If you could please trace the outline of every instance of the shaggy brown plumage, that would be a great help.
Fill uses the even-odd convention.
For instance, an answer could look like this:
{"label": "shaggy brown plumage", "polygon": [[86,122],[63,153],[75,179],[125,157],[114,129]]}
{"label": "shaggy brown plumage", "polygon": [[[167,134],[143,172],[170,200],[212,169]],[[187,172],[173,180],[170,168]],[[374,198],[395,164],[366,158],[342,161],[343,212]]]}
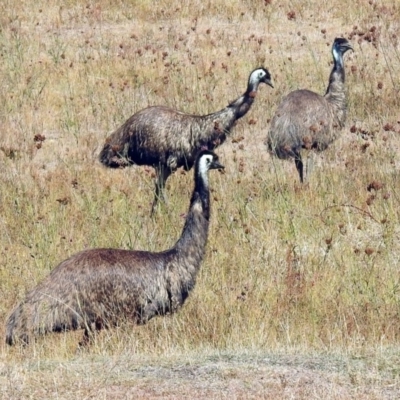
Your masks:
{"label": "shaggy brown plumage", "polygon": [[155,197],[152,210],[161,196],[162,198],[166,180],[178,167],[183,167],[187,170],[192,168],[196,155],[200,149],[205,148],[212,150],[223,143],[237,120],[245,115],[249,110],[254,101],[259,84],[265,83],[273,87],[270,74],[265,68],[258,68],[250,74],[247,90],[244,94],[220,111],[204,116],[186,114],[171,108],[159,106],[149,107],[138,112],[129,118],[126,122],[107,138],[99,157],[101,162],[106,166],[112,168],[125,167],[133,164],[154,166],[156,173],[156,180]]}
{"label": "shaggy brown plumage", "polygon": [[330,75],[328,87],[324,96],[305,89],[293,91],[286,96],[279,105],[271,122],[267,140],[269,151],[281,159],[294,158],[301,182],[303,182],[303,164],[300,152],[302,148],[320,151],[325,150],[338,136],[346,120],[346,110],[345,75],[343,59],[344,53],[352,48],[349,42],[342,38],[335,38],[332,48],[334,65]]}
{"label": "shaggy brown plumage", "polygon": [[85,329],[84,343],[90,339],[92,330],[116,326],[121,320],[128,319],[137,324],[143,324],[156,315],[162,315],[175,312],[181,307],[195,284],[197,273],[204,255],[208,232],[210,209],[208,178],[208,170],[224,168],[219,162],[217,155],[209,151],[202,151],[197,158],[195,166],[195,185],[184,228],[180,238],[171,249],[161,252],[133,251],[118,249],[91,249],[76,254],[59,264],[45,279],[26,295],[25,299],[14,310],[8,318],[6,329],[6,342],[11,345],[18,341],[28,343],[32,335],[44,334],[48,332]]}

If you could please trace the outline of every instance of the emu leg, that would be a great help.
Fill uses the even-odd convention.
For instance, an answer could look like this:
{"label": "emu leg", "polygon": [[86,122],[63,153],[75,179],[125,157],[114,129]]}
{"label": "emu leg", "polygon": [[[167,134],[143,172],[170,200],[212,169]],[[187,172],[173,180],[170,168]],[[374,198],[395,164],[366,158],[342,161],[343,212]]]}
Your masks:
{"label": "emu leg", "polygon": [[159,200],[166,202],[165,191],[165,184],[167,180],[171,173],[171,171],[168,167],[161,165],[159,165],[156,169],[155,193],[155,195],[154,200],[152,206],[151,214],[152,216],[157,205]]}
{"label": "emu leg", "polygon": [[78,345],[79,348],[84,348],[90,344],[93,333],[91,329],[89,328],[85,328],[83,337],[82,338]]}
{"label": "emu leg", "polygon": [[91,326],[87,325],[84,331],[84,334],[82,339],[79,343],[79,348],[84,348],[89,345],[90,345],[94,338],[95,334],[105,327],[105,326],[102,319],[101,318],[97,318],[94,324],[95,332],[93,330],[93,326]]}
{"label": "emu leg", "polygon": [[310,151],[308,151],[306,163],[306,180],[309,180],[309,178],[311,174],[314,167],[314,156],[315,156],[314,152]]}
{"label": "emu leg", "polygon": [[299,175],[300,181],[302,184],[304,180],[303,177],[303,162],[300,153],[296,153],[295,156],[295,165]]}

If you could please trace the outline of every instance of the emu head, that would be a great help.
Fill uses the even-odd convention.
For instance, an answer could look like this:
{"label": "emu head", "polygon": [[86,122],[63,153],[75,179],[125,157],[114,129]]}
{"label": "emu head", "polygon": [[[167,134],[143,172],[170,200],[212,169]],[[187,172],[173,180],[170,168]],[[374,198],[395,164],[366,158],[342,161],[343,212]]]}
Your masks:
{"label": "emu head", "polygon": [[334,59],[336,63],[339,63],[342,67],[343,65],[343,54],[349,50],[355,51],[354,50],[347,39],[343,38],[335,38],[334,42],[332,46],[332,54]]}
{"label": "emu head", "polygon": [[205,175],[210,169],[224,169],[224,165],[220,164],[218,156],[214,152],[207,150],[201,150],[197,156],[197,160],[196,164],[197,168],[201,175]]}
{"label": "emu head", "polygon": [[257,87],[259,83],[264,83],[272,87],[273,89],[272,79],[269,71],[265,68],[260,67],[252,71],[249,78],[249,84],[248,82],[249,87]]}

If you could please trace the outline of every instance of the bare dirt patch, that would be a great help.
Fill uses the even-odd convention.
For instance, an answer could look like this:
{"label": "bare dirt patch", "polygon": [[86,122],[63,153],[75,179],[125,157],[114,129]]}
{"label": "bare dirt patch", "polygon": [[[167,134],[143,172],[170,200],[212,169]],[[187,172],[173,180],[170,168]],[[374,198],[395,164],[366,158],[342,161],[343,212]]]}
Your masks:
{"label": "bare dirt patch", "polygon": [[317,354],[313,356],[300,354],[286,353],[248,352],[215,352],[206,351],[205,354],[174,355],[155,357],[130,355],[103,357],[97,356],[92,358],[80,357],[72,361],[40,361],[0,367],[0,379],[3,399],[51,398],[68,399],[94,398],[99,399],[131,399],[135,398],[152,399],[292,399],[397,399],[400,395],[400,381],[393,378],[393,370],[383,359],[364,357],[348,357]]}

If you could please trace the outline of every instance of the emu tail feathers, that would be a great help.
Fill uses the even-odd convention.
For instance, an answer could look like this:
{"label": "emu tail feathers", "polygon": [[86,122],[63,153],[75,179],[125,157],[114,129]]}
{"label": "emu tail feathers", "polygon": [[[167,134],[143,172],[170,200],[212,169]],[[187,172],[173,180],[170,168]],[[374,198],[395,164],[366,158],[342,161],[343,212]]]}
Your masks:
{"label": "emu tail feathers", "polygon": [[112,168],[119,168],[127,166],[131,164],[127,156],[127,150],[126,146],[120,151],[114,146],[107,143],[102,149],[99,155],[99,159],[102,164],[107,167]]}
{"label": "emu tail feathers", "polygon": [[28,344],[32,336],[41,335],[51,331],[55,332],[59,332],[78,329],[85,326],[84,319],[80,313],[60,304],[52,304],[52,302],[41,301],[33,303],[22,303],[16,307],[7,320],[6,331],[6,344],[13,345],[19,342],[24,344]]}
{"label": "emu tail feathers", "polygon": [[105,143],[99,155],[99,159],[101,163],[107,167],[112,168],[116,168],[125,167],[131,165],[132,163],[129,158],[129,152],[130,144],[129,137],[127,138],[124,134],[123,130],[120,129],[107,138]]}
{"label": "emu tail feathers", "polygon": [[24,309],[24,304],[19,304],[21,305],[17,306],[9,317],[7,321],[6,328],[6,342],[9,346],[16,344],[17,341],[20,341],[25,344],[29,344],[29,334],[27,313]]}

